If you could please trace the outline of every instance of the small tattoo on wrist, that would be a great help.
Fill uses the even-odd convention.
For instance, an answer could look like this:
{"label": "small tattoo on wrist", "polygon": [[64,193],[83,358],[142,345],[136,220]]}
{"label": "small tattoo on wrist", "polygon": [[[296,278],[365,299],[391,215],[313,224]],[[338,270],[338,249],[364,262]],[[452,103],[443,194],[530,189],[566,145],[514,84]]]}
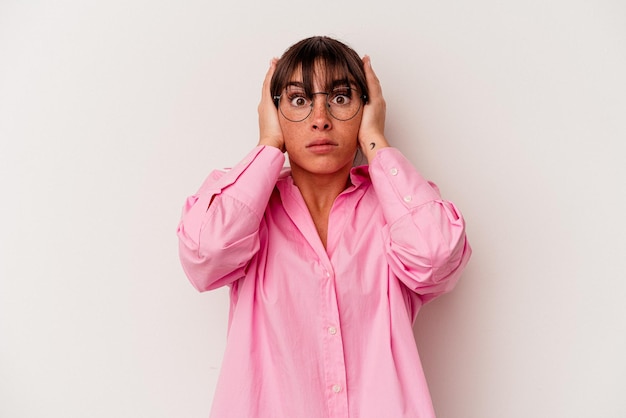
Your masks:
{"label": "small tattoo on wrist", "polygon": [[370,148],[372,151],[375,147],[377,145],[373,142],[371,142],[370,144]]}

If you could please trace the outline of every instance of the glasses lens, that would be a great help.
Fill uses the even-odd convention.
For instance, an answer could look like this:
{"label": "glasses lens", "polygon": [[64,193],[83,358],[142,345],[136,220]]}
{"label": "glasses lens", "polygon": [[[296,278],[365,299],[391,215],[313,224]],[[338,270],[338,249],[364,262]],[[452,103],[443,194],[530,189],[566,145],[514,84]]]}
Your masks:
{"label": "glasses lens", "polygon": [[291,121],[298,122],[307,118],[312,109],[312,101],[307,96],[304,89],[296,86],[288,86],[280,97],[279,102],[279,108],[284,117]]}
{"label": "glasses lens", "polygon": [[355,89],[345,86],[347,87],[340,87],[333,89],[333,91],[328,94],[327,103],[331,115],[335,118],[343,121],[351,119],[358,113],[361,103],[360,98]]}
{"label": "glasses lens", "polygon": [[[344,121],[349,120],[356,116],[362,104],[362,98],[355,89],[347,86],[335,88],[329,93],[324,92],[313,93],[313,96],[318,95],[326,95],[326,106],[331,116],[338,120]],[[279,99],[279,108],[283,116],[290,121],[297,122],[305,120],[313,110],[313,99],[307,95],[303,88],[295,86],[288,86]]]}

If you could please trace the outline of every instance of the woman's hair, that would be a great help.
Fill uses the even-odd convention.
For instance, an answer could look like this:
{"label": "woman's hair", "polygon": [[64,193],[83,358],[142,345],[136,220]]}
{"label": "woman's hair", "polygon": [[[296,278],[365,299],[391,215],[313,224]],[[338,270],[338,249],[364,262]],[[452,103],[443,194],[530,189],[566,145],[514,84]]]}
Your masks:
{"label": "woman's hair", "polygon": [[337,40],[324,36],[316,36],[301,40],[287,49],[277,63],[276,69],[271,81],[270,88],[272,96],[279,96],[292,79],[294,73],[301,69],[303,87],[307,94],[313,93],[313,81],[316,74],[316,66],[322,64],[324,68],[324,89],[329,90],[337,81],[355,85],[360,92],[367,97],[368,93],[363,63],[360,57],[352,48]]}

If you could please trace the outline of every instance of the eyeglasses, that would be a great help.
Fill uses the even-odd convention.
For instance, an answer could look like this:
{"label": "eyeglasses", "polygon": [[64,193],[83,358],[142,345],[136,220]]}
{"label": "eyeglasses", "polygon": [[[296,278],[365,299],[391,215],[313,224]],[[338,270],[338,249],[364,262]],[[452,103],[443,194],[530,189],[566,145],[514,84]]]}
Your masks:
{"label": "eyeglasses", "polygon": [[341,121],[346,121],[355,117],[358,113],[362,104],[366,102],[367,96],[359,94],[355,88],[348,86],[342,86],[334,88],[329,92],[317,92],[307,95],[303,87],[290,85],[284,91],[280,96],[274,96],[274,100],[282,115],[291,122],[300,122],[305,120],[312,113],[314,104],[313,96],[318,95],[326,95],[326,107],[332,117]]}

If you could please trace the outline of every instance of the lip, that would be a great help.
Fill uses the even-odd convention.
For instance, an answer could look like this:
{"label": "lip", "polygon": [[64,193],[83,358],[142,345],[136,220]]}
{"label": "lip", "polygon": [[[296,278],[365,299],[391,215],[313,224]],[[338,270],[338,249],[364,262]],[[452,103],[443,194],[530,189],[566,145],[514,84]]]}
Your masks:
{"label": "lip", "polygon": [[316,140],[312,141],[306,145],[307,149],[315,153],[319,153],[321,154],[330,152],[337,148],[338,144],[332,140],[326,139]]}

